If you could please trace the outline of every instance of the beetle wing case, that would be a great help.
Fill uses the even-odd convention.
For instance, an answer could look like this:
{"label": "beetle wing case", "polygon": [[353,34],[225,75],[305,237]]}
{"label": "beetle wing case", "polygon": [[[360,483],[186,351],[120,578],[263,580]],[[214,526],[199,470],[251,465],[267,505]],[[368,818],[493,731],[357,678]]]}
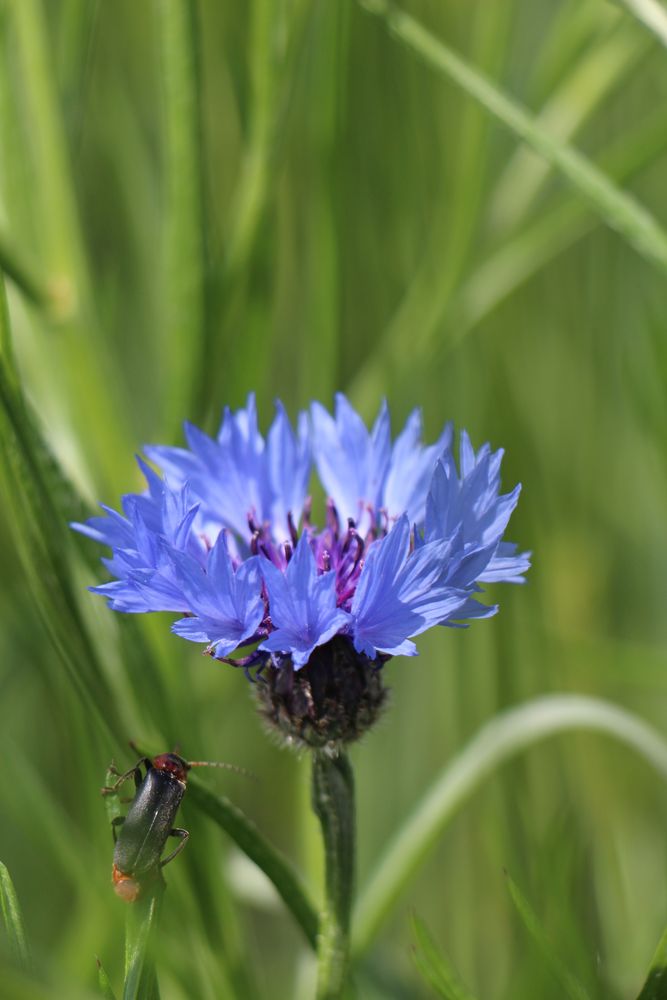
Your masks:
{"label": "beetle wing case", "polygon": [[165,843],[173,827],[175,818],[186,787],[185,782],[168,772],[150,767],[129,809],[119,833],[114,852],[114,865],[119,872],[131,874],[137,876],[144,872],[155,869],[159,864]]}

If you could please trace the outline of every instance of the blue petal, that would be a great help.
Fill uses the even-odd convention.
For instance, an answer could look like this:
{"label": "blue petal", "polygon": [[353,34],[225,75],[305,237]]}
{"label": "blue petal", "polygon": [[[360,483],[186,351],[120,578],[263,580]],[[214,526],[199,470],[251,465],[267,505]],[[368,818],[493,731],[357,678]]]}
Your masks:
{"label": "blue petal", "polygon": [[333,500],[343,526],[350,517],[358,522],[363,511],[363,502],[372,499],[366,496],[369,443],[368,430],[342,394],[336,396],[336,417],[335,421],[319,403],[313,403],[311,409],[314,431],[314,455],[320,478],[329,497]]}
{"label": "blue petal", "polygon": [[335,573],[330,572],[319,575],[308,537],[303,534],[284,573],[267,560],[261,559],[260,564],[269,596],[269,611],[274,630],[258,648],[273,652],[281,652],[292,657],[294,665],[298,667],[304,665],[315,648],[329,640],[332,636],[346,627],[350,616],[336,606]]}
{"label": "blue petal", "polygon": [[274,538],[289,540],[288,514],[291,514],[295,525],[299,521],[305,500],[310,472],[310,445],[308,424],[305,414],[300,414],[297,436],[293,432],[283,405],[278,400],[276,404],[277,414],[267,436],[267,472],[270,486],[271,500],[271,518],[274,525]]}
{"label": "blue petal", "polygon": [[393,654],[422,623],[423,619],[400,599],[398,581],[408,553],[410,532],[408,519],[404,514],[385,538],[371,545],[352,603],[353,635],[356,650],[374,658],[377,651]]}
{"label": "blue petal", "polygon": [[423,447],[420,443],[422,428],[422,419],[420,410],[414,410],[407,420],[405,427],[396,440],[392,452],[382,498],[382,504],[392,518],[406,511],[411,523],[423,524],[426,500],[436,461],[451,445],[453,429],[451,423],[446,425],[438,441],[433,446]]}

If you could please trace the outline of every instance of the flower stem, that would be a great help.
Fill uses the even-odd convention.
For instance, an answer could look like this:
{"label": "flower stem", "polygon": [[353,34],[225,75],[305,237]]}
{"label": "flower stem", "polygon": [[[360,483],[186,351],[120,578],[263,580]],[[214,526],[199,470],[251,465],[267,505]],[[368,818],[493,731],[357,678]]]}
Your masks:
{"label": "flower stem", "polygon": [[347,974],[349,958],[350,918],[354,889],[355,851],[355,814],[353,773],[348,759],[343,752],[333,758],[323,753],[315,752],[313,756],[312,789],[313,807],[321,824],[325,854],[325,901],[318,940],[318,965],[317,1000],[336,1000],[341,997]]}
{"label": "flower stem", "polygon": [[161,872],[151,885],[136,902],[129,904],[126,919],[125,965],[125,980],[122,1000],[160,1000],[154,956],[160,910],[165,887]]}

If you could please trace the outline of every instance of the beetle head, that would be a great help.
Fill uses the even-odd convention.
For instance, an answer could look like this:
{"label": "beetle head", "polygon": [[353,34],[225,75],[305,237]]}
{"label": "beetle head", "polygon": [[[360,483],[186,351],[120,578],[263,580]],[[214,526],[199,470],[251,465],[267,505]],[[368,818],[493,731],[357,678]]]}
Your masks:
{"label": "beetle head", "polygon": [[165,753],[154,758],[152,762],[154,768],[171,775],[184,783],[187,781],[187,772],[190,767],[189,763],[178,755],[174,753]]}

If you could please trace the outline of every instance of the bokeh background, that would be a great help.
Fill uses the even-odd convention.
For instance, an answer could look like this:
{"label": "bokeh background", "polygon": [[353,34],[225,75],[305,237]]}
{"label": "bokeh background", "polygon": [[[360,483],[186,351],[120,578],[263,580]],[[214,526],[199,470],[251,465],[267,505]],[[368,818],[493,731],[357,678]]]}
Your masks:
{"label": "bokeh background", "polygon": [[[466,631],[438,630],[419,639],[420,658],[389,663],[392,709],[353,754],[359,793],[359,879],[363,883],[389,836],[449,759],[495,712],[544,692],[573,691],[609,698],[667,731],[667,273],[615,234],[572,184],[529,151],[486,110],[393,37],[383,22],[351,0],[264,0],[219,4],[202,0],[1,0],[0,10],[0,262],[6,271],[16,355],[25,393],[49,448],[81,500],[54,473],[39,517],[29,517],[14,467],[5,456],[0,599],[0,856],[13,875],[35,957],[35,977],[25,977],[3,959],[3,998],[94,996],[97,954],[120,991],[124,910],[110,889],[111,837],[99,791],[109,759],[133,763],[127,740],[248,767],[259,781],[212,770],[204,780],[232,797],[301,869],[316,893],[321,879],[320,846],[308,802],[308,762],[272,744],[257,721],[247,680],[169,633],[169,615],[132,619],[112,613],[84,587],[105,577],[96,546],[67,532],[65,521],[141,487],[133,455],[147,442],[180,443],[184,417],[214,432],[224,404],[239,406],[254,389],[265,429],[279,396],[291,412],[343,389],[369,422],[386,396],[396,432],[414,405],[423,407],[426,437],[432,441],[446,419],[505,450],[504,484],[525,486],[508,536],[535,553],[527,586],[489,588],[502,612]],[[560,957],[597,999],[635,997],[667,917],[667,789],[644,762],[603,735],[580,734],[551,738],[495,773],[456,816],[384,927],[359,975],[363,999],[432,996],[413,965],[410,912],[418,912],[480,1000],[560,999],[562,993],[523,929],[507,891],[505,868],[529,897]],[[405,0],[403,8],[525,106],[556,140],[571,142],[659,218],[667,218],[667,50],[624,6],[593,0]],[[300,935],[263,882],[221,834],[185,803],[183,824],[193,832],[186,852],[169,868],[159,967],[163,998],[289,998],[309,995],[309,961]]]}

